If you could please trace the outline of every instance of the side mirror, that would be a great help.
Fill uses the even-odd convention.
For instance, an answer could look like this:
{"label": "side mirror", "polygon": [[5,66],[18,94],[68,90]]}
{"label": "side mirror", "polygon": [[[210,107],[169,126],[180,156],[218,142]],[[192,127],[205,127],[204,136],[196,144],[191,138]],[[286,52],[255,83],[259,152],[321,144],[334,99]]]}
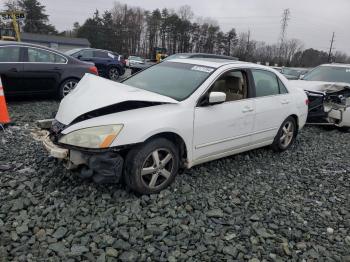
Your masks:
{"label": "side mirror", "polygon": [[299,80],[303,80],[303,79],[305,75],[302,74],[299,76]]}
{"label": "side mirror", "polygon": [[82,55],[78,55],[77,58],[78,59],[80,60],[82,57]]}
{"label": "side mirror", "polygon": [[224,102],[226,101],[226,94],[222,92],[211,92],[209,95],[209,103],[210,105],[223,103]]}

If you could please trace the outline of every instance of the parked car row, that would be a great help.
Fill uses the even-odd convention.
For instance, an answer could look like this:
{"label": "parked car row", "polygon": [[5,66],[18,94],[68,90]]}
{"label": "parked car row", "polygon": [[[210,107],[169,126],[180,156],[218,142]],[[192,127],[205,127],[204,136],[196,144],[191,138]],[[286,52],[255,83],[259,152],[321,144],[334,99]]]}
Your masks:
{"label": "parked car row", "polygon": [[5,96],[26,95],[37,95],[39,94],[52,95],[62,98],[72,91],[80,80],[86,73],[90,73],[108,78],[115,81],[119,79],[119,77],[125,73],[125,61],[123,57],[115,53],[109,51],[89,48],[72,50],[66,53],[62,53],[58,51],[42,46],[24,43],[4,41],[0,41],[0,73],[4,87]]}
{"label": "parked car row", "polygon": [[48,48],[36,45],[5,41],[0,41],[0,73],[6,96],[47,94],[54,95],[62,98],[75,88],[80,79],[87,73],[98,74],[97,69],[93,63],[83,62],[72,57]]}

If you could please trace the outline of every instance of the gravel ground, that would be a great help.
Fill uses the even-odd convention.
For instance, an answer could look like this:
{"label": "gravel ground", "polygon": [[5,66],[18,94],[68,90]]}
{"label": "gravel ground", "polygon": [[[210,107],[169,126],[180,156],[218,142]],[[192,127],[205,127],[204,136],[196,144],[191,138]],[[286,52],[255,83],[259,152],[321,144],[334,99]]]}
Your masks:
{"label": "gravel ground", "polygon": [[48,158],[40,143],[34,140],[31,135],[32,121],[48,117],[57,109],[58,103],[53,101],[13,102],[8,106],[15,125],[0,134],[0,261],[224,261],[350,261],[350,178],[349,143],[350,135],[336,130],[328,131],[315,127],[306,127],[298,138],[297,142],[287,153],[275,154],[268,148],[261,149],[215,161],[195,167],[178,176],[175,183],[168,189],[156,195],[138,197],[120,185],[97,185],[89,181],[84,181],[65,170],[62,165]]}

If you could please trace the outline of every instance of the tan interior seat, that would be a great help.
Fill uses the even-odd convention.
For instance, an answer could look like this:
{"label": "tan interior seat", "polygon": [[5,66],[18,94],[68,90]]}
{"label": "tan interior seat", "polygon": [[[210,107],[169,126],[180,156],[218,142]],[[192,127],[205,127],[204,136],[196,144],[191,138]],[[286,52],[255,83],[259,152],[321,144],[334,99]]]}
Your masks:
{"label": "tan interior seat", "polygon": [[242,77],[235,75],[237,74],[232,74],[233,72],[230,73],[224,76],[215,82],[212,91],[217,92],[224,92],[226,95],[226,101],[234,101],[242,99],[246,97],[246,95],[247,91],[243,80]]}

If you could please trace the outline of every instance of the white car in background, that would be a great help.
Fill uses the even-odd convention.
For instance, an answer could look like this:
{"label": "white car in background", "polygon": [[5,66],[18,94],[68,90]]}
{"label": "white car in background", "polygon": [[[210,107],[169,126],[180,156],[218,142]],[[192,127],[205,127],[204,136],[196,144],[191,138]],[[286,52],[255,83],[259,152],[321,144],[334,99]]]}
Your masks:
{"label": "white car in background", "polygon": [[136,64],[145,64],[145,60],[143,58],[136,56],[129,56],[127,60],[126,61],[126,66],[129,67]]}
{"label": "white car in background", "polygon": [[301,80],[296,80],[290,81],[290,85],[305,90],[309,99],[309,106],[308,123],[322,125],[333,125],[345,130],[349,130],[350,126],[350,64],[325,64],[315,68],[303,76]]}
{"label": "white car in background", "polygon": [[307,96],[303,90],[292,88],[286,78],[274,70],[264,66],[227,60],[193,59],[176,59],[158,64],[131,77],[122,83],[118,83],[91,75],[86,75],[79,83],[76,89],[62,100],[50,133],[44,140],[44,145],[51,155],[65,160],[70,168],[80,168],[83,177],[90,177],[99,182],[110,180],[118,180],[123,176],[128,187],[137,192],[144,194],[156,193],[167,187],[174,179],[179,170],[238,153],[269,145],[276,151],[284,151],[290,147],[299,131],[305,124],[307,115]]}

